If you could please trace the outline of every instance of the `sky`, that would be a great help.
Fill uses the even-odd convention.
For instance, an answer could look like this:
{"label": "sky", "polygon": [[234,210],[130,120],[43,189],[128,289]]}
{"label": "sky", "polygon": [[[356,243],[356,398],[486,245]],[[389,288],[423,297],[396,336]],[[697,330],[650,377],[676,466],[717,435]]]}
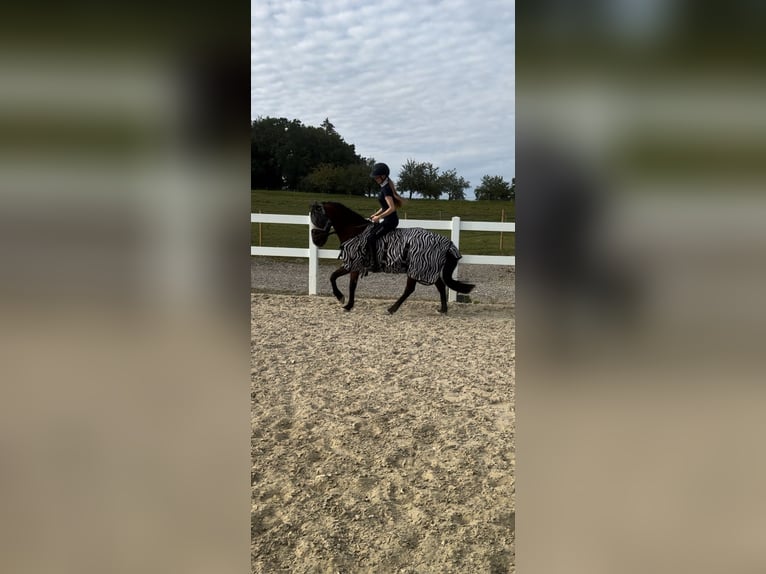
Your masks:
{"label": "sky", "polygon": [[484,175],[503,176],[508,183],[515,175],[515,1],[509,0],[251,0],[251,119],[269,116],[300,120],[304,125],[319,126],[327,117],[347,143],[354,144],[359,155],[389,164],[394,178],[408,159],[432,163],[443,172],[452,168],[472,185],[465,193],[469,200]]}

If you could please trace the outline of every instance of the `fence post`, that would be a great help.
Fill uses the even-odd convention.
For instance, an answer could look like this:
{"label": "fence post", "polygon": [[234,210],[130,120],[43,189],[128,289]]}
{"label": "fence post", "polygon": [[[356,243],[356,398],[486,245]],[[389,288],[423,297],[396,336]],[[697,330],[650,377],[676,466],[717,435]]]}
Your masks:
{"label": "fence post", "polygon": [[318,247],[313,243],[311,235],[312,224],[309,216],[308,226],[309,232],[309,295],[317,295],[317,286],[318,264],[319,257],[318,256]]}
{"label": "fence post", "polygon": [[[460,229],[460,217],[454,216],[451,221],[451,240],[459,249]],[[451,289],[449,290],[448,299],[451,302],[455,302],[457,299],[457,293]],[[456,266],[453,276],[457,279],[458,271],[458,267]]]}

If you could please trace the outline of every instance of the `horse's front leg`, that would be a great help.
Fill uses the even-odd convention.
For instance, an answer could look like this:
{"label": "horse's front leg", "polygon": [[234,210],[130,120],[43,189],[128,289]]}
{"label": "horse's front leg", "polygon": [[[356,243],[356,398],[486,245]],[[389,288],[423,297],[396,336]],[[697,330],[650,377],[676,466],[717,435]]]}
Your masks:
{"label": "horse's front leg", "polygon": [[353,308],[355,300],[355,292],[358,281],[359,275],[359,271],[350,271],[349,288],[349,299],[348,303],[344,306],[344,310],[349,311]]}
{"label": "horse's front leg", "polygon": [[337,284],[337,279],[349,273],[350,271],[344,267],[340,267],[335,271],[331,274],[330,279],[333,294],[336,298],[341,304],[345,302],[345,298],[342,292],[338,289]]}
{"label": "horse's front leg", "polygon": [[397,301],[388,309],[388,313],[392,314],[396,312],[404,301],[414,292],[416,285],[416,280],[408,275],[405,289],[403,293]]}

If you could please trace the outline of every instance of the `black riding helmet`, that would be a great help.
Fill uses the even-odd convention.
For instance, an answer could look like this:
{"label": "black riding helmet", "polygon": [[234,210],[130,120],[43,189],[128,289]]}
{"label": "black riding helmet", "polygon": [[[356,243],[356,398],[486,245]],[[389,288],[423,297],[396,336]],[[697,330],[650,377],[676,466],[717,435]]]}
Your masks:
{"label": "black riding helmet", "polygon": [[373,167],[370,177],[383,176],[388,177],[390,173],[389,167],[384,163],[376,163]]}

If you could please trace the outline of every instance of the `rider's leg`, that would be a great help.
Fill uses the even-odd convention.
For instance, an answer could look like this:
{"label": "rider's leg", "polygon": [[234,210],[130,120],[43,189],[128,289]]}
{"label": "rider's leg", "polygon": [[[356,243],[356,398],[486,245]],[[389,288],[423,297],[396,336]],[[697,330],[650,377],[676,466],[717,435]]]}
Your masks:
{"label": "rider's leg", "polygon": [[377,260],[376,251],[377,229],[374,228],[368,237],[365,249],[365,264],[371,272],[380,272],[380,267]]}
{"label": "rider's leg", "polygon": [[367,240],[366,247],[366,258],[369,263],[370,272],[378,272],[382,270],[383,262],[377,262],[377,249],[376,244],[377,240],[397,227],[397,222],[389,223],[387,220],[382,223],[379,223],[374,226]]}

